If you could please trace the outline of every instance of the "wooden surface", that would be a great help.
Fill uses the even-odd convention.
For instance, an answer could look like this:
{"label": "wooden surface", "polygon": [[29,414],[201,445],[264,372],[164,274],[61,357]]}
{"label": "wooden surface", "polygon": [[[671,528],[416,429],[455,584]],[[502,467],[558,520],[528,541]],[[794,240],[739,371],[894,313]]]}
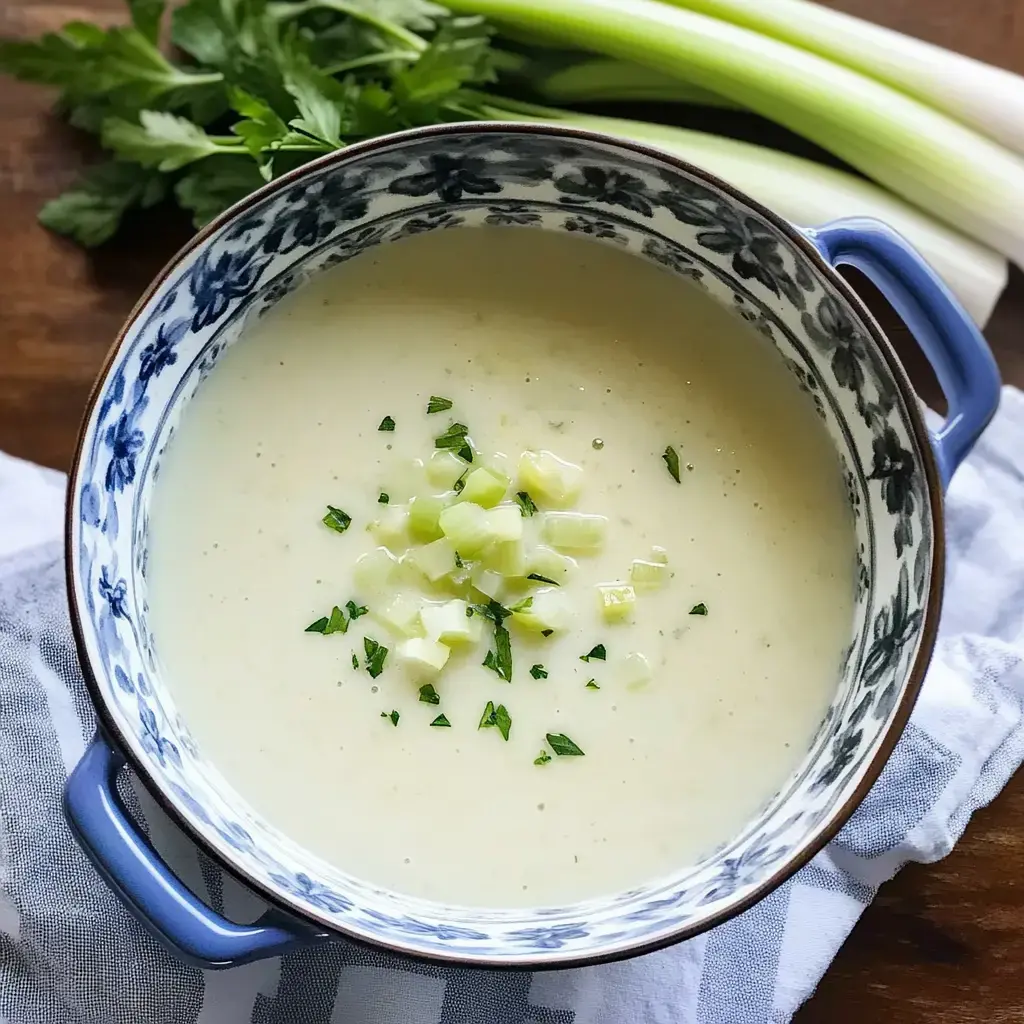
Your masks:
{"label": "wooden surface", "polygon": [[[0,81],[0,449],[62,469],[68,465],[87,392],[106,350],[140,291],[189,233],[187,225],[171,214],[150,214],[133,221],[124,236],[90,256],[44,231],[34,222],[37,207],[71,181],[89,150],[48,113],[50,97],[44,90]],[[911,866],[884,888],[864,916],[809,1004],[798,1015],[799,1024],[1000,1024],[1024,1021],[1024,774],[1020,774],[989,808],[977,813],[952,856],[934,866]],[[832,5],[1024,74],[1024,0],[834,0]],[[24,0],[0,0],[0,35],[35,33],[73,19],[117,20],[117,0],[83,0],[81,4]],[[987,332],[1007,381],[1024,387],[1024,276],[1016,272]],[[935,401],[934,383],[909,339],[882,311],[884,319],[923,395]]]}

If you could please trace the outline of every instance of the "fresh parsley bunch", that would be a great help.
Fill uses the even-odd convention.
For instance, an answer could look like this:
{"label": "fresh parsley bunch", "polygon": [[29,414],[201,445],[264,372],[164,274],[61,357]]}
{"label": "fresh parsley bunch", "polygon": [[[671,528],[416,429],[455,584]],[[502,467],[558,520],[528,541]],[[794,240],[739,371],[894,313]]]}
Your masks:
{"label": "fresh parsley bunch", "polygon": [[171,195],[200,225],[271,178],[352,141],[419,125],[489,116],[473,88],[492,81],[496,59],[488,26],[478,17],[458,17],[428,0],[189,0],[170,16],[170,38],[180,59],[170,60],[158,45],[165,22],[165,0],[128,0],[131,25],[106,29],[76,21],[35,41],[0,41],[0,72],[60,89],[59,106],[74,126],[95,134],[114,158],[89,169],[74,188],[43,206],[39,219],[48,227],[87,246],[98,245],[115,233],[127,209],[150,207]]}

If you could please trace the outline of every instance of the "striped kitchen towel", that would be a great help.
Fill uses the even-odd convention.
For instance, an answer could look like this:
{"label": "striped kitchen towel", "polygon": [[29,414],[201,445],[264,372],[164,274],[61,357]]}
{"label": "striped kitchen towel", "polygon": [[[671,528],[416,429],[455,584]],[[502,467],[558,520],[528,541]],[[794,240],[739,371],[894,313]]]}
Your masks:
{"label": "striped kitchen towel", "polygon": [[[748,912],[708,934],[670,949],[616,965],[538,974],[459,970],[411,962],[341,942],[217,974],[180,965],[150,938],[106,888],[75,844],[61,816],[61,788],[93,733],[94,715],[78,668],[67,615],[60,537],[64,476],[0,455],[0,1024],[627,1024],[772,1024],[786,1021],[809,995],[877,888],[908,861],[932,862],[948,853],[975,809],[991,801],[1024,758],[1024,546],[1020,542],[1024,494],[1024,394],[1006,388],[1000,412],[951,487],[948,505],[948,590],[936,654],[913,718],[876,787],[836,840],[794,878]],[[236,920],[253,920],[262,912],[257,900],[211,864],[177,831],[142,790],[129,801],[166,858],[198,895]]]}

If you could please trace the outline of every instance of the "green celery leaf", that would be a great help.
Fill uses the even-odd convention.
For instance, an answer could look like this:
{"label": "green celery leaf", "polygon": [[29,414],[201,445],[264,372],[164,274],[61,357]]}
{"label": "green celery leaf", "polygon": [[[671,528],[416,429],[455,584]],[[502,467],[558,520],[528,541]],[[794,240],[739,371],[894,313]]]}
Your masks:
{"label": "green celery leaf", "polygon": [[127,0],[133,26],[146,38],[155,44],[157,43],[162,19],[165,9],[165,0]]}
{"label": "green celery leaf", "polygon": [[102,125],[101,138],[103,145],[123,159],[134,161],[146,167],[154,167],[161,171],[169,172],[219,152],[223,148],[201,128],[187,119],[165,112],[144,110],[139,113],[139,123],[135,124],[122,118],[108,118]]}

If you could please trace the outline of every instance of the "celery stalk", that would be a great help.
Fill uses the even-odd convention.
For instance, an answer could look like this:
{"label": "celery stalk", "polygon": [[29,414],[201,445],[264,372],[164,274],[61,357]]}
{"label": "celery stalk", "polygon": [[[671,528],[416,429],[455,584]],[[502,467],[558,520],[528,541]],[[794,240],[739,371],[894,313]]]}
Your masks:
{"label": "celery stalk", "polygon": [[891,88],[823,58],[731,24],[652,0],[561,0],[556,4],[534,0],[452,0],[450,6],[459,12],[483,15],[501,24],[524,26],[555,41],[635,62],[714,91],[817,142],[890,189],[1024,265],[1024,159],[956,121]]}

